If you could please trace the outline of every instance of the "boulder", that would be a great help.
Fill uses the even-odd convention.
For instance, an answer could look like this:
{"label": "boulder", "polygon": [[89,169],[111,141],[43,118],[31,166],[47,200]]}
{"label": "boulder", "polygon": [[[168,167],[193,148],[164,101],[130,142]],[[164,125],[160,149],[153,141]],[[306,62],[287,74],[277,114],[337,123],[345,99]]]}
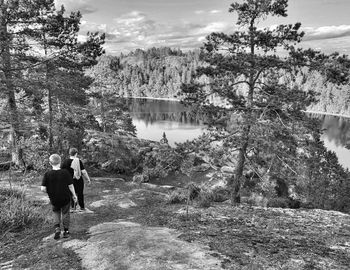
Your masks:
{"label": "boulder", "polygon": [[132,179],[133,184],[134,183],[139,183],[137,184],[149,182],[149,177],[148,175],[140,174],[136,174],[138,175],[134,175]]}
{"label": "boulder", "polygon": [[194,171],[199,172],[203,172],[207,171],[211,168],[209,164],[205,163],[201,163],[203,164],[198,165],[193,168]]}
{"label": "boulder", "polygon": [[127,135],[101,132],[92,130],[87,130],[87,134],[84,140],[82,155],[88,164],[94,164],[95,169],[99,169],[114,173],[121,173],[130,174],[136,170],[142,163],[145,155],[150,152],[153,148],[157,146],[157,143],[145,140],[143,140]]}
{"label": "boulder", "polygon": [[234,167],[224,166],[221,168],[221,172],[224,173],[233,174],[235,169]]}

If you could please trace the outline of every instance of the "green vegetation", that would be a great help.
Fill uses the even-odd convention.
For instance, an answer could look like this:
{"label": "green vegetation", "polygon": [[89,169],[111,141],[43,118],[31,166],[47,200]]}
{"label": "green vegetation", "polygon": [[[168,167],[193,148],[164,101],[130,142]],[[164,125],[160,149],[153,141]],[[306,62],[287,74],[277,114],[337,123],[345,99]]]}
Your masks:
{"label": "green vegetation", "polygon": [[114,104],[117,108],[109,113],[113,115],[111,119],[102,117],[99,104],[89,103],[91,92],[87,92],[93,80],[86,72],[89,68],[97,63],[97,58],[103,54],[104,34],[94,33],[88,33],[83,42],[77,39],[82,16],[79,12],[66,13],[64,7],[56,9],[54,0],[43,1],[39,0],[21,1],[0,1],[0,37],[1,57],[0,66],[2,78],[0,82],[0,112],[2,125],[0,127],[1,137],[3,138],[1,147],[3,151],[10,155],[14,164],[22,169],[31,168],[37,170],[46,169],[48,154],[54,152],[65,154],[71,145],[80,149],[87,129],[103,130],[113,132],[118,129],[134,132],[130,117],[125,111],[123,104]]}
{"label": "green vegetation", "polygon": [[171,98],[180,97],[181,84],[186,83],[190,83],[193,79],[194,75],[199,64],[199,51],[189,52],[185,53],[179,50],[164,47],[162,48],[154,48],[146,50],[139,49],[126,55],[122,54],[119,56],[103,56],[99,59],[99,63],[90,69],[88,74],[95,78],[94,87],[95,91],[101,93],[105,96],[111,95],[123,97],[138,97]]}
{"label": "green vegetation", "polygon": [[12,232],[21,231],[25,229],[41,226],[46,222],[48,217],[47,214],[42,208],[40,204],[39,205],[26,199],[24,190],[19,190],[15,188],[5,188],[1,187],[0,190],[0,226],[1,236],[8,232]]}
{"label": "green vegetation", "polygon": [[[321,141],[318,123],[307,118],[303,111],[316,100],[314,89],[304,89],[295,82],[300,74],[318,72],[325,82],[341,85],[348,84],[350,60],[336,53],[328,55],[309,49],[305,50],[297,46],[305,34],[299,31],[301,23],[280,25],[272,29],[259,27],[259,23],[270,16],[287,17],[287,0],[272,1],[268,0],[260,1],[247,0],[242,3],[233,3],[229,11],[238,15],[237,25],[241,28],[231,34],[215,33],[209,35],[200,56],[200,60],[206,63],[197,69],[197,78],[204,76],[210,78],[209,82],[194,81],[183,86],[183,90],[187,95],[185,101],[206,114],[209,119],[209,132],[202,139],[202,144],[206,145],[214,141],[222,146],[222,154],[226,159],[220,159],[221,166],[231,164],[235,169],[229,181],[231,187],[232,203],[239,203],[242,195],[242,187],[246,179],[245,175],[252,170],[258,180],[256,187],[251,190],[260,196],[269,198],[284,196],[303,201],[312,201],[316,207],[341,210],[349,210],[350,204],[344,193],[350,194],[349,173],[339,166],[333,154],[326,150]],[[215,104],[209,100],[208,96],[216,96],[222,102]],[[194,152],[198,148],[198,143],[186,146]],[[279,195],[278,188],[285,185],[285,195]],[[277,52],[284,51],[284,56]]]}

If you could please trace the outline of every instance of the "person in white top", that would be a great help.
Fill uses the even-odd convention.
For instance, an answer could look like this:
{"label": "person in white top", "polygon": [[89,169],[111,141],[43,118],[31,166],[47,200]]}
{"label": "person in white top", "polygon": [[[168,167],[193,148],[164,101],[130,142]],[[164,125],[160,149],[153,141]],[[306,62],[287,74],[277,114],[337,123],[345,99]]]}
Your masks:
{"label": "person in white top", "polygon": [[[91,180],[82,162],[78,157],[78,150],[75,148],[70,148],[69,151],[69,155],[70,155],[69,159],[65,160],[63,163],[61,167],[63,169],[67,169],[70,173],[73,179],[73,183],[78,199],[78,203],[80,207],[80,210],[85,211],[84,192],[84,179],[88,184],[92,181]],[[73,207],[74,209],[76,205],[74,203]]]}

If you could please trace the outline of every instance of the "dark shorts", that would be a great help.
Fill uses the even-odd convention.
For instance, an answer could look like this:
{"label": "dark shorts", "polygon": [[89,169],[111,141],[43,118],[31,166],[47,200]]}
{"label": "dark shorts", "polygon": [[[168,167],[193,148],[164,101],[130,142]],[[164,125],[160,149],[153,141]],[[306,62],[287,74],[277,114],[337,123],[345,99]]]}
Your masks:
{"label": "dark shorts", "polygon": [[61,206],[53,205],[52,206],[52,211],[54,212],[58,212],[62,210],[67,207],[67,204],[70,205],[70,202],[69,202],[66,204]]}

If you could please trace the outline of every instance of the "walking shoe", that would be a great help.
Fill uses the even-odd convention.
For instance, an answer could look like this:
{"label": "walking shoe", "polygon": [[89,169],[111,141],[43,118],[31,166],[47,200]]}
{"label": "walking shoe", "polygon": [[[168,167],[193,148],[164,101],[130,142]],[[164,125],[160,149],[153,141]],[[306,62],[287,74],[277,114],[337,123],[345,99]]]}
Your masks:
{"label": "walking shoe", "polygon": [[63,238],[68,238],[70,235],[69,231],[67,230],[66,229],[63,233]]}
{"label": "walking shoe", "polygon": [[56,228],[55,230],[54,239],[57,240],[60,238],[61,232],[59,228]]}

